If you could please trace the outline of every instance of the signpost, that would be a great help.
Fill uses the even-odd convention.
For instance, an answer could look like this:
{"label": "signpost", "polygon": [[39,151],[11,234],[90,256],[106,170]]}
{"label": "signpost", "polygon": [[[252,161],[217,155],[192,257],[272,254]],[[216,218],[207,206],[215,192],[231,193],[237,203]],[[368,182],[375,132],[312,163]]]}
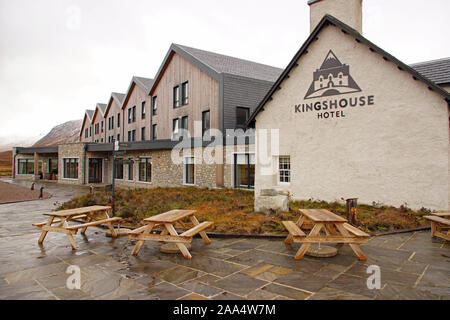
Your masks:
{"label": "signpost", "polygon": [[112,215],[113,217],[115,214],[115,188],[116,162],[116,157],[121,155],[125,155],[126,154],[125,150],[120,151],[120,147],[125,147],[128,145],[125,143],[121,143],[113,138],[112,144],[113,142],[112,167],[113,165],[112,172],[112,183],[111,187],[112,193],[111,197]]}

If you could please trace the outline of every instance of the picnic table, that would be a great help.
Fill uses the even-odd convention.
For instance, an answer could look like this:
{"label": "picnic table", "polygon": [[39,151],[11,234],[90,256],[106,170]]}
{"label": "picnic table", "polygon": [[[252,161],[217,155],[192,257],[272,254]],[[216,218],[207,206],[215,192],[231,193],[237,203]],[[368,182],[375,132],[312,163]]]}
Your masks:
{"label": "picnic table", "polygon": [[[38,241],[39,244],[42,244],[48,232],[57,232],[66,234],[73,250],[76,250],[75,242],[73,238],[73,234],[76,234],[80,228],[83,235],[88,227],[106,224],[111,232],[112,237],[116,238],[117,234],[113,227],[112,223],[120,221],[122,219],[118,217],[110,217],[111,207],[109,206],[100,206],[96,205],[93,206],[43,213],[44,216],[48,216],[48,220],[40,223],[32,224],[42,231],[41,235]],[[69,226],[68,221],[81,220],[85,223]]]}
{"label": "picnic table", "polygon": [[[143,220],[146,225],[136,229],[128,233],[130,240],[138,240],[132,252],[132,255],[137,255],[145,241],[153,241],[175,243],[178,248],[186,259],[191,259],[192,257],[185,244],[191,243],[192,239],[196,234],[200,234],[205,244],[210,244],[211,241],[204,230],[212,226],[213,222],[206,221],[201,223],[198,220],[195,216],[195,210],[173,210],[151,217]],[[176,222],[183,225],[182,220],[187,219],[188,217],[194,226],[188,230],[180,234],[179,235],[174,226]],[[151,232],[155,226],[162,226],[163,229],[160,234],[152,234]]]}
{"label": "picnic table", "polygon": [[[431,229],[432,237],[439,237],[445,240],[450,241],[450,218],[450,212],[439,212],[435,213],[432,213],[432,215],[426,216],[423,217],[425,218],[431,222]],[[447,230],[446,234],[444,231]]]}
{"label": "picnic table", "polygon": [[[294,259],[300,260],[308,250],[312,243],[327,243],[348,244],[361,261],[367,259],[358,245],[368,241],[370,235],[346,222],[347,220],[325,209],[299,209],[301,215],[297,222],[289,221],[281,221],[289,233],[285,241],[286,245],[292,242],[303,243],[296,254]],[[301,228],[307,218],[314,224],[309,234],[306,234]]]}

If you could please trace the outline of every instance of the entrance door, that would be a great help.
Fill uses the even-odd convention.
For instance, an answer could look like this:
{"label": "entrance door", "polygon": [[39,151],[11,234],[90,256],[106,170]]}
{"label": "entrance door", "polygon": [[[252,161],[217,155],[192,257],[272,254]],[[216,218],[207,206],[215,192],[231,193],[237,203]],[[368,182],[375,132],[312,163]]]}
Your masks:
{"label": "entrance door", "polygon": [[102,165],[103,159],[101,158],[90,158],[89,161],[89,183],[102,183]]}

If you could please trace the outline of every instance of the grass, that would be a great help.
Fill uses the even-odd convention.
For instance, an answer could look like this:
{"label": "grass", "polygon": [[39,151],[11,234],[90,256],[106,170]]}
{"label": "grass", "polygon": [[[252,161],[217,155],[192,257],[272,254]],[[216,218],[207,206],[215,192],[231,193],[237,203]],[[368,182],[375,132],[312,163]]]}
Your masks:
{"label": "grass", "polygon": [[[278,214],[270,215],[253,211],[254,196],[253,192],[235,189],[226,189],[214,190],[191,187],[183,188],[126,189],[116,190],[116,215],[125,219],[127,225],[140,225],[145,218],[174,209],[197,209],[196,215],[200,221],[208,220],[214,222],[214,227],[210,230],[216,232],[245,234],[286,233],[281,223],[282,220],[298,220],[297,208],[321,208],[328,209],[337,214],[345,216],[346,208],[344,203],[312,200],[298,201],[290,201],[290,211]],[[427,225],[422,216],[428,214],[428,210],[414,211],[403,206],[399,208],[384,206],[373,206],[361,204],[357,208],[357,215],[360,227],[367,231],[374,232],[417,227]],[[86,194],[75,198],[61,205],[58,210],[95,205],[106,205],[111,204],[111,193],[97,192],[92,195]]]}

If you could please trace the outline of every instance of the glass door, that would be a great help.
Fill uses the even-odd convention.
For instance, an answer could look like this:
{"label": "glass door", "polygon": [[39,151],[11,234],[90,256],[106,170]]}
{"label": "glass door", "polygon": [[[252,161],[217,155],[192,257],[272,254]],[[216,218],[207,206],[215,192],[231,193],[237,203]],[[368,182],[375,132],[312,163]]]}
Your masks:
{"label": "glass door", "polygon": [[235,182],[234,184],[236,188],[245,188],[252,189],[254,188],[255,170],[255,154],[234,154],[234,172]]}
{"label": "glass door", "polygon": [[102,167],[103,159],[101,158],[90,158],[89,161],[89,183],[102,183]]}

